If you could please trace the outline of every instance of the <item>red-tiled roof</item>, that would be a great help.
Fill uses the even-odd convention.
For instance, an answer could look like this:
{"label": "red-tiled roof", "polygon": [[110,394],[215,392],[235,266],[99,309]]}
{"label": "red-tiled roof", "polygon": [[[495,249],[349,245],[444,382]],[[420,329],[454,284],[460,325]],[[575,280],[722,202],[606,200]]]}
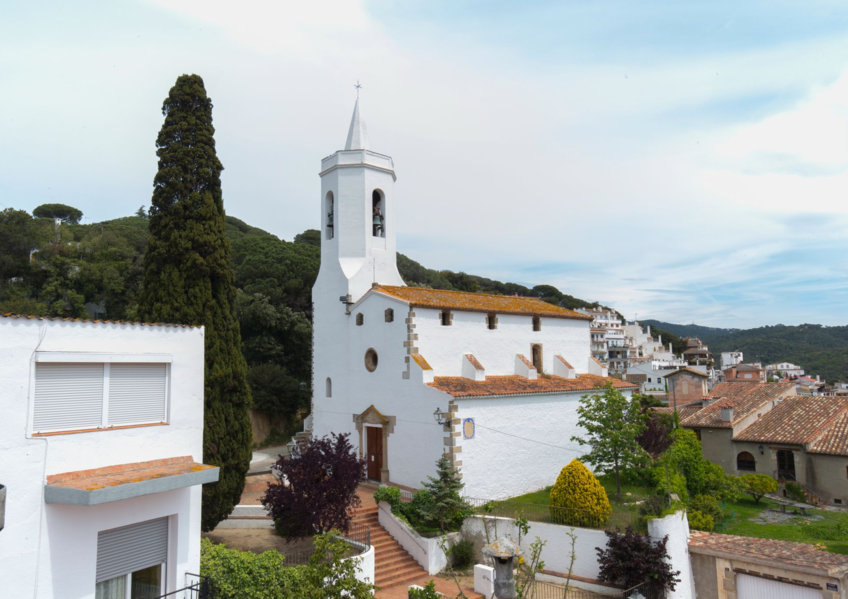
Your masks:
{"label": "red-tiled roof", "polygon": [[153,479],[212,469],[214,466],[195,463],[190,456],[184,456],[136,463],[132,463],[80,471],[75,471],[47,476],[47,484],[51,486],[84,490],[89,491],[140,482]]}
{"label": "red-tiled roof", "polygon": [[602,388],[607,382],[612,382],[614,387],[622,389],[639,389],[637,386],[612,377],[604,377],[588,374],[580,374],[574,379],[568,379],[557,376],[539,376],[535,381],[518,375],[498,376],[488,376],[484,381],[474,381],[461,377],[436,377],[429,385],[454,397],[474,397],[550,393],[563,393],[585,391]]}
{"label": "red-tiled roof", "polygon": [[569,362],[568,362],[560,355],[555,355],[555,359],[558,360],[569,369],[573,369]]}
{"label": "red-tiled roof", "polygon": [[180,328],[201,328],[201,325],[192,325],[165,323],[153,323],[129,321],[117,320],[105,320],[69,317],[54,317],[27,315],[11,313],[4,313],[0,312],[0,317],[15,319],[38,320],[74,322],[78,322],[94,324],[113,324],[137,326],[158,326]]}
{"label": "red-tiled roof", "polygon": [[761,418],[735,436],[734,440],[743,441],[805,444],[817,441],[848,409],[848,397],[802,396],[794,396],[785,399]]}
{"label": "red-tiled roof", "polygon": [[533,370],[537,370],[533,363],[528,360],[524,355],[519,354],[516,356],[528,369]]}
{"label": "red-tiled roof", "polygon": [[415,361],[422,370],[432,370],[432,368],[423,356],[419,354],[413,354],[412,356]]}
{"label": "red-tiled roof", "polygon": [[485,370],[483,366],[482,365],[473,354],[465,354],[466,359],[468,359],[472,366],[477,370]]}
{"label": "red-tiled roof", "polygon": [[[735,383],[720,383],[714,387],[707,397],[716,400],[704,408],[689,416],[681,421],[682,426],[689,428],[731,428],[733,424],[744,418],[766,403],[794,392],[794,385],[782,383],[737,382]],[[721,410],[725,407],[733,407],[733,422],[724,422],[721,417]]]}
{"label": "red-tiled roof", "polygon": [[[677,411],[681,421],[702,409],[702,403],[699,401],[677,406]],[[673,406],[652,408],[653,411],[660,413],[673,414],[675,410]],[[664,399],[668,399],[668,396],[664,396]]]}
{"label": "red-tiled roof", "polygon": [[848,411],[839,416],[835,421],[827,430],[823,436],[810,447],[807,453],[814,453],[835,455],[848,456]]}
{"label": "red-tiled roof", "polygon": [[679,373],[686,372],[699,376],[706,378],[709,378],[709,375],[699,370],[692,368],[686,367],[678,368],[678,369],[664,375],[666,377],[671,377]]}
{"label": "red-tiled roof", "polygon": [[704,532],[691,530],[689,540],[690,551],[725,556],[731,558],[745,558],[774,563],[777,568],[781,565],[816,569],[836,578],[842,575],[848,570],[848,555],[842,555],[819,550],[814,545],[794,542]]}
{"label": "red-tiled roof", "polygon": [[530,298],[427,289],[402,286],[377,286],[372,289],[376,292],[408,302],[412,306],[437,309],[527,315],[584,320],[592,320],[591,316],[586,315],[545,302],[537,298]]}

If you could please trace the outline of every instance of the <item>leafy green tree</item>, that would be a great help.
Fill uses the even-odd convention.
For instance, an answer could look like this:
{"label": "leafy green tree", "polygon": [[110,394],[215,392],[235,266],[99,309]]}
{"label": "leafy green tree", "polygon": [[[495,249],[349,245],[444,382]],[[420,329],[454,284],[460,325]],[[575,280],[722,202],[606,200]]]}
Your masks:
{"label": "leafy green tree", "polygon": [[29,272],[30,252],[39,246],[37,231],[32,218],[26,211],[8,208],[0,212],[0,282],[9,278],[21,276]]}
{"label": "leafy green tree", "polygon": [[638,464],[645,458],[645,452],[639,444],[638,439],[646,427],[647,414],[644,413],[638,400],[628,398],[609,381],[601,394],[587,394],[582,397],[578,409],[578,425],[585,429],[587,434],[583,436],[575,436],[570,439],[582,445],[587,445],[591,450],[580,459],[601,470],[615,472],[617,498],[621,499],[620,476],[621,471]]}
{"label": "leafy green tree", "polygon": [[162,108],[165,120],[157,139],[159,169],[155,177],[149,224],[150,240],[144,262],[144,277],[136,314],[145,321],[201,325],[205,327],[205,375],[204,462],[221,467],[219,482],[203,487],[202,529],[210,530],[229,514],[240,498],[250,461],[252,440],[248,409],[251,399],[238,322],[235,315],[236,290],[230,263],[230,245],[225,236],[225,219],[220,179],[223,167],[216,154],[212,121],[212,104],[198,75],[183,75],[178,78]]}
{"label": "leafy green tree", "polygon": [[746,492],[754,498],[755,503],[759,503],[760,499],[767,494],[774,493],[778,490],[778,484],[776,480],[764,474],[747,474],[739,477],[744,486]]}
{"label": "leafy green tree", "polygon": [[138,209],[135,214],[135,216],[146,219],[150,218],[149,217],[146,207],[142,205]]}
{"label": "leafy green tree", "polygon": [[296,243],[300,243],[314,246],[320,248],[321,244],[321,234],[319,230],[315,229],[309,229],[295,236],[294,241]]}
{"label": "leafy green tree", "polygon": [[358,560],[348,559],[350,548],[346,542],[340,538],[340,533],[335,530],[316,538],[313,545],[314,550],[304,574],[304,585],[299,591],[298,597],[306,599],[372,599],[375,586],[357,579],[356,574],[361,568]]}
{"label": "leafy green tree", "polygon": [[432,499],[432,503],[424,504],[420,509],[422,519],[438,524],[439,531],[444,532],[457,529],[462,522],[471,512],[470,505],[461,497],[461,491],[464,486],[459,474],[452,464],[448,455],[442,455],[436,463],[437,472],[435,477],[428,476],[428,482],[422,482],[423,491],[427,491]]}
{"label": "leafy green tree", "polygon": [[73,207],[62,204],[43,204],[33,209],[33,216],[40,218],[48,218],[59,219],[68,224],[78,224],[83,215],[82,211]]}

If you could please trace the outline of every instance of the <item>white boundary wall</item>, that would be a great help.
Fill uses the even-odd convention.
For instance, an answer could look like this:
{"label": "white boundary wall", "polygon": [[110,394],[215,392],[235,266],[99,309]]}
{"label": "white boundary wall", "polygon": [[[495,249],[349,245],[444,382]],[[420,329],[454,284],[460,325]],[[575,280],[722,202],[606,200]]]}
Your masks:
{"label": "white boundary wall", "polygon": [[461,539],[461,532],[450,533],[441,537],[429,538],[422,537],[392,514],[390,505],[382,500],[379,504],[379,522],[394,539],[431,575],[437,574],[443,570],[447,564],[447,557],[439,545],[444,540],[449,545]]}
{"label": "white boundary wall", "polygon": [[688,548],[689,532],[688,518],[683,510],[663,518],[650,520],[648,524],[649,536],[656,542],[668,535],[667,551],[669,555],[672,570],[680,571],[678,577],[680,581],[676,586],[675,590],[667,594],[667,599],[692,599],[696,598],[694,577]]}

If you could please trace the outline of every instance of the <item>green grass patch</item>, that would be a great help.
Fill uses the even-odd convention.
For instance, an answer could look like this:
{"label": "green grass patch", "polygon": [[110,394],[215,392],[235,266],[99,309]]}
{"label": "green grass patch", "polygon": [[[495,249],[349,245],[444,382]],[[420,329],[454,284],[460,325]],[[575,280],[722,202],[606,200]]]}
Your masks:
{"label": "green grass patch", "polygon": [[779,509],[779,503],[763,498],[758,505],[749,495],[727,506],[733,512],[732,517],[716,526],[715,532],[726,534],[806,543],[810,544],[823,543],[831,553],[848,554],[848,515],[842,513],[818,510],[807,510],[809,517],[794,515],[782,521],[770,523],[751,521],[753,519],[761,519],[763,511],[770,509]]}

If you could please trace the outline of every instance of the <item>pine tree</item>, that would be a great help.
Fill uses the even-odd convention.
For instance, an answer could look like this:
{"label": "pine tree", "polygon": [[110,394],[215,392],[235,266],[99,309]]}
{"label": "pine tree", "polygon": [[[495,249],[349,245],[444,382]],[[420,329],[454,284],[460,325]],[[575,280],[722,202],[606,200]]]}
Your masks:
{"label": "pine tree", "polygon": [[469,504],[461,497],[460,493],[464,486],[459,473],[454,467],[447,455],[443,455],[436,463],[437,472],[436,477],[428,476],[428,482],[422,484],[423,488],[432,496],[432,503],[422,508],[422,515],[424,519],[438,524],[439,530],[445,532],[456,528],[470,512]]}
{"label": "pine tree", "polygon": [[246,378],[247,370],[235,308],[236,289],[230,263],[231,246],[225,235],[225,218],[220,179],[223,167],[216,154],[212,121],[212,105],[199,75],[181,75],[171,89],[162,109],[165,120],[157,138],[158,171],[155,177],[149,224],[150,238],[144,264],[144,278],[136,315],[143,321],[201,325],[205,327],[204,463],[220,466],[220,481],[203,487],[202,529],[210,530],[229,514],[240,498],[249,466],[252,441],[248,410],[251,398]]}

